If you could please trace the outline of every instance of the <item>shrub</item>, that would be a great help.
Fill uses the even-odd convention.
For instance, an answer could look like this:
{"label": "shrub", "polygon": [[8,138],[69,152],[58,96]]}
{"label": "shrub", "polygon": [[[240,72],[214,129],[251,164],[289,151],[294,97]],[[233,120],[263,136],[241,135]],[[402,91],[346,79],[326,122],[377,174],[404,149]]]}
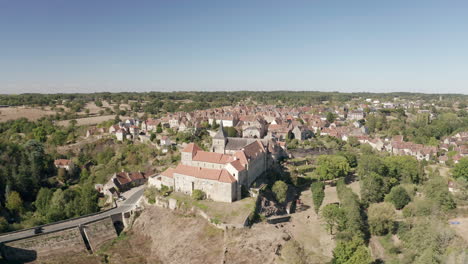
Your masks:
{"label": "shrub", "polygon": [[435,202],[425,199],[420,199],[413,202],[412,202],[405,206],[402,211],[404,217],[425,216],[431,215],[433,210],[433,209],[437,207],[435,203]]}
{"label": "shrub", "polygon": [[286,201],[288,186],[285,182],[281,181],[276,181],[273,186],[272,189],[273,193],[274,193],[276,198],[278,202],[282,203]]}
{"label": "shrub", "polygon": [[192,198],[196,200],[201,200],[205,199],[205,193],[201,190],[196,189],[192,191]]}
{"label": "shrub", "polygon": [[156,187],[152,186],[149,187],[144,190],[144,195],[145,197],[148,201],[148,203],[153,204],[156,202],[156,197],[160,192]]}

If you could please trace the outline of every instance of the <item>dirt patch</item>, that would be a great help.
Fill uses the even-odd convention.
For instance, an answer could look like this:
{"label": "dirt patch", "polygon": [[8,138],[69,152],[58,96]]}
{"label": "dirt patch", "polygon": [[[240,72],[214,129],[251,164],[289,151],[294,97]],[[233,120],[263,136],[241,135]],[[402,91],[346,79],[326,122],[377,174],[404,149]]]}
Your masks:
{"label": "dirt patch", "polygon": [[378,238],[374,236],[373,238],[372,236],[369,242],[369,248],[371,249],[371,253],[374,259],[386,259],[385,253],[385,249],[384,248],[381,244]]}
{"label": "dirt patch", "polygon": [[237,263],[241,264],[260,263],[275,263],[275,260],[279,257],[274,252],[279,252],[285,241],[285,239],[289,239],[290,237],[285,230],[281,230],[272,225],[265,223],[255,224],[251,229],[236,229],[227,231],[226,240],[226,250],[225,263]]}
{"label": "dirt patch", "polygon": [[147,236],[146,241],[151,249],[144,254],[149,258],[155,258],[159,259],[164,263],[221,263],[223,252],[223,231],[212,226],[205,220],[199,217],[181,215],[167,210],[154,207],[149,207],[145,211],[136,221],[133,227],[134,233]]}
{"label": "dirt patch", "polygon": [[[306,253],[313,258],[310,259],[321,260],[316,263],[324,263],[332,259],[332,252],[335,246],[335,243],[332,236],[325,230],[323,221],[315,212],[313,207],[311,190],[302,192],[300,198],[305,209],[297,212],[291,215],[291,221],[284,226],[288,231],[303,247]],[[326,205],[324,202],[322,206]]]}

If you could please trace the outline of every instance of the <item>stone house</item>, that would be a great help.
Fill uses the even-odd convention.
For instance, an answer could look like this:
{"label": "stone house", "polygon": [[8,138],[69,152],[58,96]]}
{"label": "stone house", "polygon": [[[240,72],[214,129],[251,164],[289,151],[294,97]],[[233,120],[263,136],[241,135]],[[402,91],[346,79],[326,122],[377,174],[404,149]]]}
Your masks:
{"label": "stone house", "polygon": [[294,136],[294,138],[300,140],[304,140],[313,137],[313,133],[310,129],[305,126],[295,126],[291,131]]}
{"label": "stone house", "polygon": [[239,118],[240,122],[239,122],[243,132],[243,137],[252,138],[263,138],[263,137],[266,133],[266,125],[267,125],[265,120],[259,117],[253,116],[243,116]]}
{"label": "stone house", "polygon": [[58,159],[54,161],[54,164],[56,168],[62,168],[66,170],[67,171],[69,171],[74,168],[73,167],[74,165],[72,161],[68,159]]}
{"label": "stone house", "polygon": [[122,171],[122,172],[115,173],[112,178],[113,182],[120,192],[130,189],[133,187],[139,186],[145,183],[147,180],[145,173],[139,172],[141,171],[135,172],[126,172]]}
{"label": "stone house", "polygon": [[273,139],[271,138],[275,138],[281,141],[287,140],[289,133],[291,133],[291,129],[286,125],[274,124],[273,123],[268,126],[268,130],[266,138]]}

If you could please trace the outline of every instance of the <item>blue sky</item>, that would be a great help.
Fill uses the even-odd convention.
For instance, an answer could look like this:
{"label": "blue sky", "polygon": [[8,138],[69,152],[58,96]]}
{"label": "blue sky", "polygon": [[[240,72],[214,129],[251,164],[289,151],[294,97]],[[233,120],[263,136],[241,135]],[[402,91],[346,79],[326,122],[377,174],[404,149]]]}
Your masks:
{"label": "blue sky", "polygon": [[308,90],[352,92],[359,91],[381,92],[406,91],[437,93],[468,93],[468,1],[338,1],[332,0],[284,1],[187,1],[182,0],[148,1],[128,1],[0,0],[0,93],[45,92],[146,91],[199,90]]}

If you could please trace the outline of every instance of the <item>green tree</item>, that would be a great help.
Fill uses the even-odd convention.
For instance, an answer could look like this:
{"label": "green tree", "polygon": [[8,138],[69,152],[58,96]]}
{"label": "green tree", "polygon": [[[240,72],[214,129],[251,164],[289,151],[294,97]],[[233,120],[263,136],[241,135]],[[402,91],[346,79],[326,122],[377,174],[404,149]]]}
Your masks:
{"label": "green tree", "polygon": [[453,177],[458,178],[463,178],[468,181],[468,157],[463,157],[465,158],[460,159],[458,163],[456,164],[452,170],[452,173]]}
{"label": "green tree", "polygon": [[23,210],[23,201],[19,193],[15,191],[13,191],[9,193],[6,198],[6,203],[5,205],[8,210],[13,213],[21,213]]}
{"label": "green tree", "polygon": [[369,264],[373,263],[373,260],[367,247],[363,246],[359,246],[351,257],[346,263],[347,264]]}
{"label": "green tree", "polygon": [[98,203],[98,194],[99,194],[91,183],[89,183],[82,186],[80,194],[81,208],[81,214],[84,215],[94,213],[98,211],[99,210]]}
{"label": "green tree", "polygon": [[321,206],[325,196],[325,192],[324,191],[325,187],[323,183],[321,182],[313,182],[311,186],[312,197],[315,211],[318,214],[320,207]]}
{"label": "green tree", "polygon": [[384,164],[381,159],[377,156],[372,154],[363,154],[359,160],[357,168],[357,173],[362,180],[363,176],[369,175],[372,173],[376,173],[380,175],[385,175],[386,173],[386,168]]}
{"label": "green tree", "polygon": [[156,138],[156,134],[152,132],[150,134],[150,139],[153,143]]}
{"label": "green tree", "polygon": [[371,204],[368,210],[368,220],[370,232],[375,235],[385,235],[393,229],[395,218],[395,212],[392,204],[383,202],[385,203]]}
{"label": "green tree", "polygon": [[418,183],[421,179],[421,173],[419,163],[414,157],[406,155],[401,156],[389,156],[385,158],[384,162],[386,166],[388,172],[388,176],[395,178],[405,183]]}
{"label": "green tree", "polygon": [[318,175],[320,180],[330,180],[338,178],[347,176],[350,170],[350,167],[346,158],[342,156],[334,155],[320,155],[317,161],[317,166],[316,171]]}
{"label": "green tree", "polygon": [[368,205],[372,203],[377,203],[383,201],[385,193],[385,185],[383,177],[373,172],[363,178],[360,183],[362,188],[360,189],[361,195],[361,200],[364,205]]}
{"label": "green tree", "polygon": [[391,189],[390,193],[385,196],[385,201],[392,203],[397,210],[399,210],[406,206],[411,200],[411,199],[409,195],[405,189],[401,186],[396,186]]}
{"label": "green tree", "polygon": [[349,241],[338,241],[337,245],[333,251],[333,258],[332,263],[335,264],[369,264],[373,262],[368,251],[364,244],[363,240],[359,238],[354,238]]}
{"label": "green tree", "polygon": [[50,222],[53,222],[65,219],[66,218],[65,209],[65,200],[63,192],[61,189],[57,189],[53,194],[51,199],[50,200],[49,208],[46,215],[46,219]]}
{"label": "green tree", "polygon": [[47,139],[47,132],[44,128],[44,127],[41,126],[36,128],[33,131],[34,135],[34,139],[35,139],[40,142],[45,142]]}
{"label": "green tree", "polygon": [[329,123],[333,123],[335,121],[336,117],[336,115],[335,114],[331,112],[327,112],[326,118]]}
{"label": "green tree", "polygon": [[339,230],[343,229],[345,224],[346,218],[345,212],[336,204],[328,204],[322,208],[321,213],[321,214],[324,219],[326,229],[330,232],[331,236],[336,227]]}
{"label": "green tree", "polygon": [[37,212],[44,216],[47,214],[49,206],[50,201],[52,197],[53,193],[49,188],[41,188],[38,193],[35,201],[34,204],[35,207]]}
{"label": "green tree", "polygon": [[285,182],[281,181],[276,181],[273,186],[272,189],[273,193],[274,193],[276,198],[278,202],[282,203],[286,201],[287,196],[288,186]]}

